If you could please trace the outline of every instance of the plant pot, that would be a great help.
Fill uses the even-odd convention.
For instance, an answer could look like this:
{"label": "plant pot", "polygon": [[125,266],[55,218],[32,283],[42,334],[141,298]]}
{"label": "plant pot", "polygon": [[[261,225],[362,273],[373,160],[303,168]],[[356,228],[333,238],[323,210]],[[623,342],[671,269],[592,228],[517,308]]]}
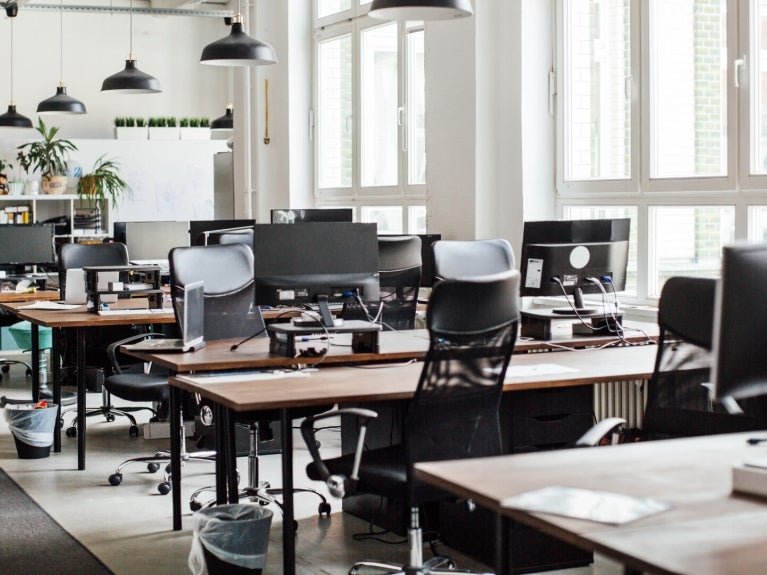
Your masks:
{"label": "plant pot", "polygon": [[202,127],[179,127],[180,133],[180,139],[185,140],[210,140],[210,129]]}
{"label": "plant pot", "polygon": [[4,174],[0,173],[0,195],[7,195],[9,192],[8,183],[6,174]]}
{"label": "plant pot", "polygon": [[41,186],[44,194],[51,195],[57,195],[66,193],[68,178],[65,176],[58,175],[56,176],[42,177],[41,182]]}
{"label": "plant pot", "polygon": [[150,140],[179,140],[179,127],[149,127],[148,130]]}
{"label": "plant pot", "polygon": [[12,181],[8,183],[8,187],[10,195],[17,196],[23,194],[24,190],[24,182],[16,180],[17,181]]}
{"label": "plant pot", "polygon": [[115,127],[115,137],[119,140],[146,140],[148,137],[148,130],[146,126],[142,127],[137,127]]}

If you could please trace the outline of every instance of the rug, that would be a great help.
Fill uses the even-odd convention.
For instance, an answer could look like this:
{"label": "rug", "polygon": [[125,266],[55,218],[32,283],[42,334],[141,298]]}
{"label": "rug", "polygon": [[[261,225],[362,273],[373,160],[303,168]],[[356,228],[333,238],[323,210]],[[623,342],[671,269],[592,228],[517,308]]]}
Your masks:
{"label": "rug", "polygon": [[11,575],[114,575],[107,567],[64,529],[50,516],[12,479],[0,468],[0,573]]}

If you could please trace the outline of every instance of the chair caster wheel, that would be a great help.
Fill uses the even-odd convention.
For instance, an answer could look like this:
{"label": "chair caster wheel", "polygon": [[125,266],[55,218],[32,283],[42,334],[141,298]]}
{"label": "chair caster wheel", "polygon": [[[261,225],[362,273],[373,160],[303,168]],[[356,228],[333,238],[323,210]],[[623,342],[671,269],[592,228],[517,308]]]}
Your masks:
{"label": "chair caster wheel", "polygon": [[171,465],[169,462],[165,467],[165,473],[169,475],[171,474]]}
{"label": "chair caster wheel", "polygon": [[10,371],[10,367],[8,364],[4,364],[2,367],[2,373],[7,373]]}
{"label": "chair caster wheel", "polygon": [[170,483],[166,482],[161,482],[163,483],[158,484],[158,492],[162,495],[166,495],[171,491],[171,487]]}
{"label": "chair caster wheel", "polygon": [[31,377],[32,374],[31,369],[27,369],[26,372],[25,371],[27,377]]}
{"label": "chair caster wheel", "polygon": [[106,421],[109,422],[113,422],[115,421],[115,417],[113,414],[109,413],[108,412],[105,416]]}
{"label": "chair caster wheel", "polygon": [[190,501],[190,508],[192,512],[198,511],[202,508],[202,504],[199,502],[195,500],[196,501]]}
{"label": "chair caster wheel", "polygon": [[117,473],[110,475],[108,479],[111,486],[117,486],[121,484],[123,477],[121,473]]}
{"label": "chair caster wheel", "polygon": [[148,462],[147,467],[148,472],[153,473],[157,472],[161,466],[157,463],[149,463]]}
{"label": "chair caster wheel", "polygon": [[67,437],[76,437],[77,435],[77,431],[76,427],[71,427],[67,428],[65,433]]}
{"label": "chair caster wheel", "polygon": [[331,506],[329,503],[325,502],[321,502],[318,507],[318,513],[321,518],[323,514],[326,515],[329,519],[331,512]]}
{"label": "chair caster wheel", "polygon": [[[139,430],[138,426],[134,425],[131,425],[129,429],[129,436],[132,437],[138,437],[139,435]],[[114,419],[114,417],[111,418]]]}

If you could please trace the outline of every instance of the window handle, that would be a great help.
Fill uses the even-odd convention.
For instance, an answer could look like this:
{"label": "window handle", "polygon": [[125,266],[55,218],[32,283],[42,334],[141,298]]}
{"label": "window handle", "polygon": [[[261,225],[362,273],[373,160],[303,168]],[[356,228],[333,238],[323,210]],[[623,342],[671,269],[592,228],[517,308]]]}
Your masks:
{"label": "window handle", "polygon": [[405,108],[401,106],[397,110],[397,124],[401,129],[402,135],[401,152],[407,152],[407,128],[406,123]]}
{"label": "window handle", "polygon": [[735,59],[733,63],[733,80],[735,88],[740,88],[740,73],[741,69],[745,68],[746,62],[746,55],[744,54],[741,58]]}

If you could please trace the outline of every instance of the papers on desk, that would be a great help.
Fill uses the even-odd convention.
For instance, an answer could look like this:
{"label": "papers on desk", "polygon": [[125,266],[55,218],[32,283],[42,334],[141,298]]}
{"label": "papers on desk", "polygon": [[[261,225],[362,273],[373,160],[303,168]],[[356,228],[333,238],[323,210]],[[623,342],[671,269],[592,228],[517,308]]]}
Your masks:
{"label": "papers on desk", "polygon": [[622,524],[670,509],[671,504],[648,498],[638,498],[616,493],[560,486],[551,486],[504,499],[501,503],[503,507],[534,512],[540,512],[616,525]]}
{"label": "papers on desk", "polygon": [[17,307],[16,310],[70,310],[82,307],[82,304],[66,304],[54,301],[35,301],[35,302],[25,305]]}
{"label": "papers on desk", "polygon": [[[507,369],[506,374],[506,380],[519,377],[525,377],[547,375],[554,375],[578,371],[577,369],[561,365],[550,363],[541,363],[529,365],[515,365],[512,360]],[[498,373],[498,370],[489,370],[493,372]]]}
{"label": "papers on desk", "polygon": [[281,371],[240,372],[216,373],[207,373],[197,374],[193,377],[210,384],[219,383],[227,383],[250,382],[272,380],[297,377],[309,377],[311,372],[303,371]]}

